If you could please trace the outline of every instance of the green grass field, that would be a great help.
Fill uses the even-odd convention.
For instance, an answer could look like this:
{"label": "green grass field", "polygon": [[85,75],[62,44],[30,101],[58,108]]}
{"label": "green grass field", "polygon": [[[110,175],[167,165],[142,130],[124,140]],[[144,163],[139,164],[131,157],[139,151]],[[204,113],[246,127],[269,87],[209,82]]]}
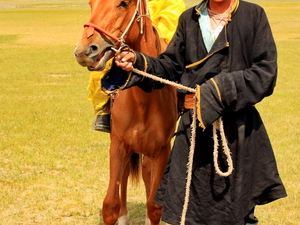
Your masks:
{"label": "green grass field", "polygon": [[[33,224],[54,225],[74,224],[81,225],[101,223],[99,216],[108,181],[108,152],[110,140],[108,134],[93,131],[91,127],[93,116],[92,104],[87,98],[87,86],[90,72],[78,65],[73,56],[74,47],[83,29],[82,25],[89,19],[89,8],[86,0],[50,0],[1,0],[0,5],[0,107],[0,225],[29,225]],[[279,56],[279,74],[277,86],[274,94],[257,105],[264,120],[274,147],[280,173],[288,192],[289,197],[264,206],[257,207],[257,213],[262,225],[300,225],[299,195],[300,145],[300,116],[299,77],[300,72],[298,59],[300,46],[300,2],[288,3],[259,3],[266,9],[277,44]],[[145,198],[142,183],[138,187],[130,186],[128,199],[132,225],[143,224],[145,212],[144,204]],[[186,1],[188,6],[194,5],[196,1]]]}

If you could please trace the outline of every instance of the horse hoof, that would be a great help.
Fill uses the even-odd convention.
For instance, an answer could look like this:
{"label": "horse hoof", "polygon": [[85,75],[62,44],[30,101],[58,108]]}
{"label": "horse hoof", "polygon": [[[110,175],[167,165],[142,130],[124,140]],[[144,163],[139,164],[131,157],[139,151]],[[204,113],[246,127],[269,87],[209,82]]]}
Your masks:
{"label": "horse hoof", "polygon": [[126,225],[129,218],[129,215],[128,214],[121,216],[118,220],[118,225]]}

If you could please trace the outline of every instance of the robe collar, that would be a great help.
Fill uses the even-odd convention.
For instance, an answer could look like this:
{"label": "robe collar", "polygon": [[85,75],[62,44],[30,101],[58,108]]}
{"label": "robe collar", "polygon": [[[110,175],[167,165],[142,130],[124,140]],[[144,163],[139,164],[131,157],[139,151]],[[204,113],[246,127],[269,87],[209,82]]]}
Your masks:
{"label": "robe collar", "polygon": [[[229,12],[228,19],[228,20],[218,37],[212,45],[208,52],[207,56],[200,60],[196,62],[186,66],[186,68],[190,68],[194,66],[198,65],[205,61],[205,60],[209,58],[217,52],[227,47],[229,47],[229,43],[227,39],[227,26],[230,21],[231,23],[232,17],[232,16],[236,11],[238,9],[239,3],[240,0],[235,0],[232,7]],[[202,2],[195,7],[196,13],[197,15],[201,17],[202,16],[201,13],[206,5],[208,0],[203,0]],[[205,42],[204,37],[203,37],[201,29],[200,30],[201,34],[203,38],[204,44]]]}
{"label": "robe collar", "polygon": [[[215,51],[215,49],[212,50],[212,46],[213,46],[215,41],[214,41],[211,33],[210,20],[208,13],[208,7],[207,9],[208,1],[209,0],[204,0],[194,8],[196,9],[196,10],[199,15],[199,24],[201,31],[204,43],[208,53],[212,52],[210,51]],[[226,28],[227,24],[231,21],[232,15],[237,9],[239,4],[239,0],[235,0],[228,13],[228,20],[224,26],[224,27],[220,35],[224,34],[224,32],[226,36]],[[227,42],[227,40],[224,41]]]}

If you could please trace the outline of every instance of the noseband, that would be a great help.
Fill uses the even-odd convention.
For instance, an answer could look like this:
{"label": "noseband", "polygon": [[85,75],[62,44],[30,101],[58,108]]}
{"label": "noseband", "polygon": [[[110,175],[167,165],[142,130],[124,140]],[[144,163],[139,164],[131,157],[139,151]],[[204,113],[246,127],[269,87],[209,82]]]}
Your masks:
{"label": "noseband", "polygon": [[148,15],[147,3],[146,6],[146,14],[144,15],[139,15],[139,12],[142,12],[142,0],[137,0],[137,3],[135,11],[129,23],[126,28],[122,34],[119,38],[111,34],[95,24],[91,23],[86,23],[85,22],[84,27],[88,27],[87,32],[87,38],[89,38],[94,35],[93,34],[94,30],[95,30],[100,33],[101,33],[110,38],[116,42],[121,44],[121,46],[125,44],[124,38],[133,23],[135,18],[137,17],[137,22],[141,22],[140,25],[140,34],[143,34],[143,17],[147,17],[150,18],[149,13]]}

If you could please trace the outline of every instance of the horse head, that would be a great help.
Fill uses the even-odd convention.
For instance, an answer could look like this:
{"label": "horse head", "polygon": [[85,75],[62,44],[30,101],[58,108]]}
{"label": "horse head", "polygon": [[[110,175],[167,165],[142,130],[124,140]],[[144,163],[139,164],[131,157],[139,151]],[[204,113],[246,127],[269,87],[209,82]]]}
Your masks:
{"label": "horse head", "polygon": [[80,40],[77,44],[74,52],[77,62],[82,66],[86,67],[90,70],[103,70],[107,61],[113,57],[116,52],[112,49],[117,49],[125,43],[130,46],[134,46],[142,32],[142,23],[143,17],[147,15],[146,0],[90,0],[91,16],[88,23],[84,24],[84,29],[83,34]]}

